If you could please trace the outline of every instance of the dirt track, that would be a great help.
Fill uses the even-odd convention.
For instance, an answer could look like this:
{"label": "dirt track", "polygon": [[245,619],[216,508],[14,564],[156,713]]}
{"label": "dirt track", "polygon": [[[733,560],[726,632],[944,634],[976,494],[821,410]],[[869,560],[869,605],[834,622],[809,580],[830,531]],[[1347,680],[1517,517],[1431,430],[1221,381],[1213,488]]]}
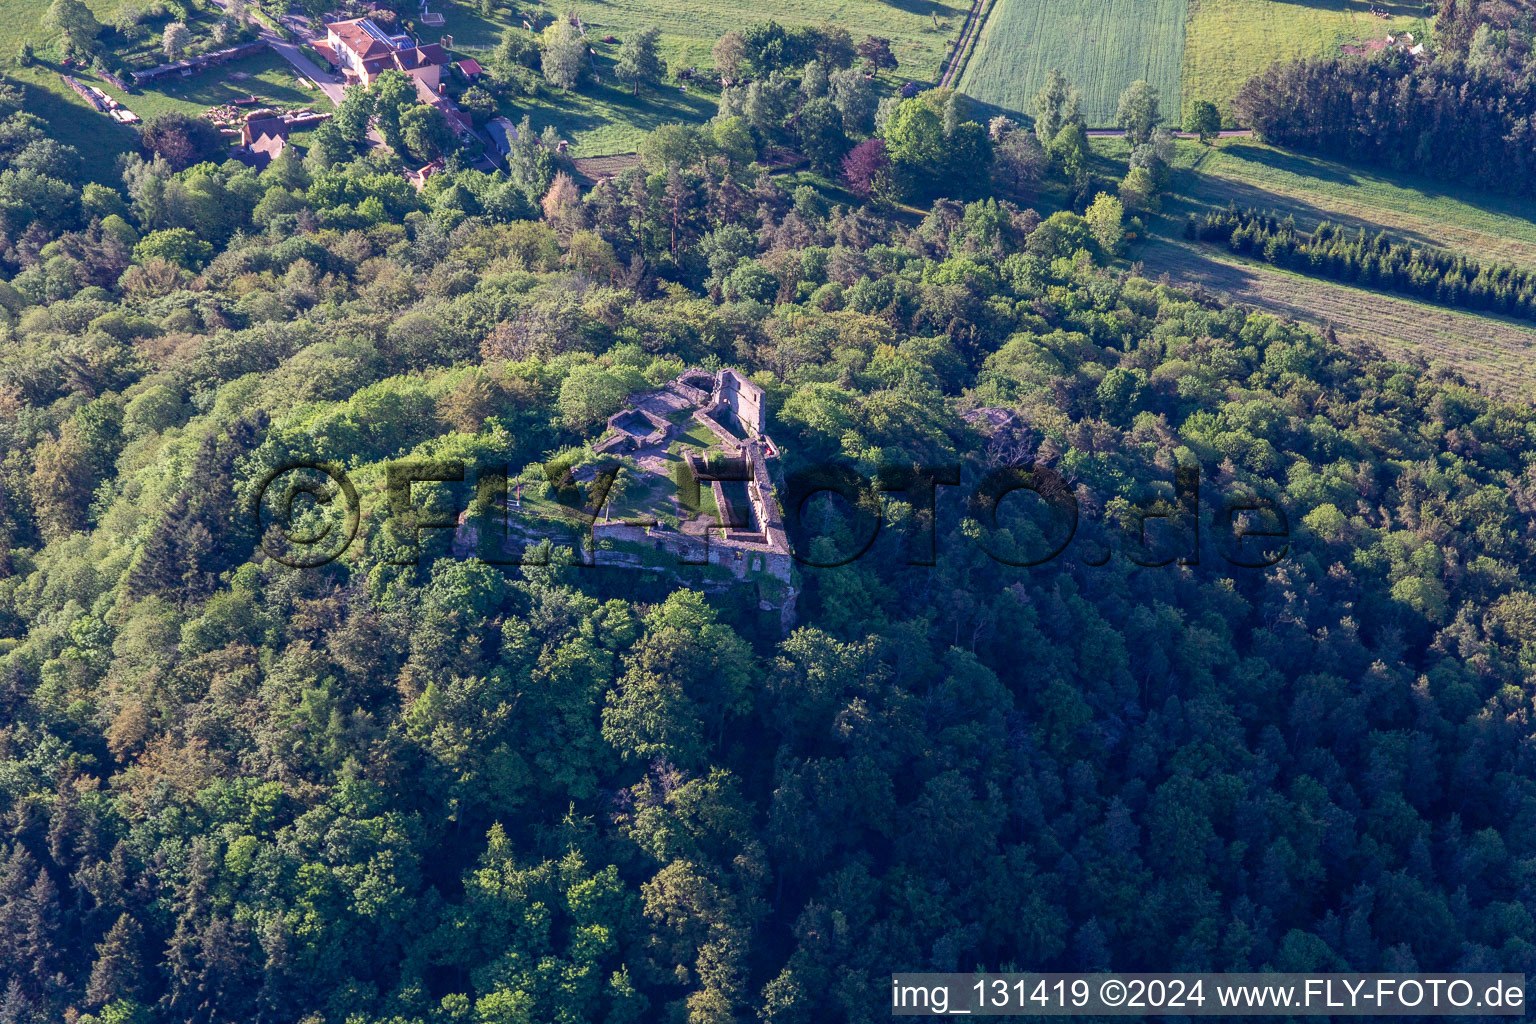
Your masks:
{"label": "dirt track", "polygon": [[953,87],[955,77],[962,58],[981,27],[983,20],[980,14],[987,0],[974,0],[958,42],[937,85],[942,88]]}

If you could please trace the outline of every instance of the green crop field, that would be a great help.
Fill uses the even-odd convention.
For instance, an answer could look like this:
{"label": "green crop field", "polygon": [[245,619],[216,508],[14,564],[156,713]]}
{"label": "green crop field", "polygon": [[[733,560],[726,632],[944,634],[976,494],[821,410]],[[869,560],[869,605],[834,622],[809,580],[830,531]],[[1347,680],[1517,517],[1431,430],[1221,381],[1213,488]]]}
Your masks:
{"label": "green crop field", "polygon": [[[1202,98],[1213,101],[1225,112],[1244,81],[1277,61],[1339,54],[1342,44],[1354,44],[1410,29],[1422,34],[1424,5],[1410,0],[1189,0],[1182,84],[1183,104]],[[1388,19],[1370,13],[1373,7],[1391,14]],[[1165,104],[1170,114],[1182,108]]]}
{"label": "green crop field", "polygon": [[996,0],[961,79],[960,90],[980,102],[1007,112],[1021,113],[1052,67],[1060,68],[1083,93],[1083,112],[1091,128],[1113,124],[1119,93],[1134,80],[1145,79],[1160,89],[1164,111],[1179,111],[1187,0]]}

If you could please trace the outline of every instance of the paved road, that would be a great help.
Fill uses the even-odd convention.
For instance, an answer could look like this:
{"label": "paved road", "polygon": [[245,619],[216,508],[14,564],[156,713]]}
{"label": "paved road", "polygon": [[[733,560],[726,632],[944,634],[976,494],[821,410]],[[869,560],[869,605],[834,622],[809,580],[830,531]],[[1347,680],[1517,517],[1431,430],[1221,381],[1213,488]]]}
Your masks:
{"label": "paved road", "polygon": [[336,106],[340,106],[345,88],[339,78],[324,71],[302,53],[297,45],[283,40],[270,30],[263,30],[262,37],[272,49],[289,61],[301,74],[313,81]]}
{"label": "paved road", "polygon": [[[261,27],[261,39],[292,64],[299,73],[314,82],[334,105],[340,106],[345,88],[341,79],[324,71],[301,53],[297,45],[284,40],[271,30]],[[212,0],[221,9],[227,8],[227,0]],[[302,38],[307,38],[307,32],[295,32]]]}

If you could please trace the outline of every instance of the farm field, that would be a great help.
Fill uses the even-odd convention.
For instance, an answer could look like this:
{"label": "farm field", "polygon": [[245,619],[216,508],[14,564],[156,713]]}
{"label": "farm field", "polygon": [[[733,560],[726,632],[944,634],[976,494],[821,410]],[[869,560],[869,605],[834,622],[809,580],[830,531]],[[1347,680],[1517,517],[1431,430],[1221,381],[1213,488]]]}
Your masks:
{"label": "farm field", "polygon": [[1175,174],[1165,208],[1167,215],[1181,221],[1184,215],[1227,206],[1228,202],[1295,215],[1299,227],[1310,228],[1323,219],[1372,231],[1379,228],[1414,243],[1450,249],[1486,262],[1503,262],[1536,270],[1536,202],[1475,191],[1412,177],[1359,168],[1266,146],[1247,139],[1230,139],[1212,147],[1180,142],[1180,168]]}
{"label": "farm field", "polygon": [[1165,273],[1178,284],[1199,284],[1210,292],[1321,328],[1332,326],[1339,341],[1348,346],[1373,348],[1395,358],[1423,357],[1426,361],[1454,367],[1471,381],[1504,398],[1530,400],[1536,393],[1536,329],[1500,317],[1458,311],[1299,275],[1191,243],[1163,238],[1151,240],[1139,255],[1145,275],[1154,279]]}
{"label": "farm field", "polygon": [[1179,110],[1188,0],[997,0],[962,75],[959,89],[982,104],[1016,114],[1025,112],[1027,101],[1039,88],[1051,67],[1060,68],[1083,95],[1082,111],[1090,127],[1112,126],[1120,92],[1134,80],[1144,79],[1160,89],[1164,111]]}
{"label": "farm field", "polygon": [[[1182,105],[1169,103],[1166,89],[1164,109],[1171,118],[1197,99],[1211,100],[1226,114],[1233,98],[1245,80],[1277,61],[1338,54],[1341,44],[1362,42],[1411,29],[1422,34],[1423,4],[1408,0],[1190,0],[1183,50]],[[1392,15],[1384,19],[1369,13],[1372,6]]]}
{"label": "farm field", "polygon": [[[1302,275],[1182,239],[1185,216],[1227,206],[1230,202],[1294,215],[1301,228],[1325,219],[1372,231],[1380,229],[1415,243],[1459,251],[1480,259],[1536,268],[1536,204],[1294,153],[1239,138],[1208,147],[1192,141],[1178,142],[1173,174],[1160,214],[1147,218],[1148,241],[1129,255],[1151,279],[1162,275],[1320,327],[1332,326],[1343,344],[1375,347],[1396,357],[1419,356],[1454,367],[1493,392],[1528,399],[1536,395],[1536,330],[1524,322],[1445,307]],[[1097,173],[1123,167],[1129,151],[1123,138],[1092,138]]]}

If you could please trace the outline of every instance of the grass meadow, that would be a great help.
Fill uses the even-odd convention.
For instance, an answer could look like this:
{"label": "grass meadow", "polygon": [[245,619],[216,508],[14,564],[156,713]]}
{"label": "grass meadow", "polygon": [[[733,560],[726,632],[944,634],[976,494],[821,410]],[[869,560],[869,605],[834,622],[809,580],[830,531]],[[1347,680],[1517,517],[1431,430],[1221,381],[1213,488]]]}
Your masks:
{"label": "grass meadow", "polygon": [[[49,134],[60,142],[75,147],[81,156],[83,172],[88,179],[114,185],[122,184],[115,166],[118,156],[136,149],[136,133],[92,109],[60,80],[58,71],[52,67],[36,64],[27,68],[14,68],[7,71],[7,77],[23,89],[23,109],[41,118],[48,126]],[[91,73],[71,68],[71,73],[83,82],[109,88]]]}
{"label": "grass meadow", "polygon": [[[1424,5],[1410,0],[1190,0],[1185,41],[1181,101],[1186,105],[1198,99],[1211,100],[1226,114],[1231,101],[1243,83],[1273,62],[1338,54],[1342,44],[1362,42],[1411,29],[1422,22]],[[1372,7],[1389,12],[1391,18],[1381,18],[1369,12]],[[1166,106],[1170,116],[1176,116],[1180,106]]]}
{"label": "grass meadow", "polygon": [[[551,124],[572,143],[572,156],[589,157],[635,152],[645,133],[665,122],[702,122],[716,113],[719,91],[707,85],[692,84],[686,93],[671,83],[636,96],[616,83],[611,70],[620,45],[602,42],[609,34],[622,41],[628,32],[654,25],[662,31],[660,50],[670,69],[711,67],[710,51],[720,35],[758,21],[776,20],[785,25],[831,22],[845,27],[857,41],[870,34],[889,38],[900,65],[891,80],[933,81],[960,31],[969,7],[966,0],[821,0],[730,0],[724,3],[700,4],[692,0],[584,0],[572,6],[585,25],[599,81],[586,81],[575,94],[544,87],[537,96],[516,97],[504,103],[501,112],[516,121],[526,112],[538,129]],[[416,27],[424,38],[449,35],[455,52],[473,56],[495,48],[507,28],[523,29],[523,17],[499,6],[487,17],[473,4],[450,0],[432,3],[432,11],[444,14],[445,24],[439,28]],[[551,7],[538,8],[541,28],[549,23]]]}
{"label": "grass meadow", "polygon": [[[614,77],[613,67],[620,46],[601,42],[601,38],[589,29],[598,79],[587,78],[576,91],[567,93],[539,79],[537,94],[503,97],[499,112],[517,123],[526,113],[538,131],[551,124],[571,145],[571,156],[582,158],[634,153],[646,133],[665,123],[699,123],[715,115],[718,108],[718,88],[702,88],[695,82],[685,93],[675,83],[646,88],[637,96]],[[456,52],[465,53],[456,34],[454,38]]]}
{"label": "grass meadow", "polygon": [[1229,202],[1294,214],[1300,227],[1309,228],[1324,219],[1371,231],[1379,228],[1414,243],[1452,250],[1485,262],[1505,262],[1536,271],[1536,202],[1460,188],[1447,183],[1347,165],[1266,146],[1249,139],[1231,139],[1209,148],[1186,142],[1179,148],[1192,154],[1173,184],[1180,201],[1195,207],[1225,207]]}
{"label": "grass meadow", "polygon": [[[889,38],[900,65],[897,74],[921,82],[934,81],[951,45],[958,36],[970,6],[963,0],[776,0],[726,0],[714,3],[699,3],[694,0],[582,0],[569,6],[580,16],[594,45],[608,33],[622,40],[627,32],[654,25],[662,31],[661,50],[670,67],[710,67],[710,50],[722,33],[772,19],[786,25],[832,22],[845,28],[858,40],[869,34]],[[452,34],[455,49],[470,51],[493,49],[506,27],[522,27],[522,18],[501,7],[486,18],[472,4],[450,1],[432,4],[433,11],[445,14],[445,25],[440,29],[420,29],[423,35]],[[534,9],[544,15],[541,25],[548,24],[552,6]]]}
{"label": "grass meadow", "polygon": [[[0,0],[0,38],[4,43],[4,52],[0,56],[7,60],[13,56],[22,41],[30,41],[39,52],[53,45],[55,35],[43,26],[44,15],[49,5],[49,0]],[[99,21],[106,23],[114,18],[121,5],[120,0],[86,0],[87,5]]]}
{"label": "grass meadow", "polygon": [[54,64],[40,62],[31,67],[10,70],[7,76],[25,90],[24,107],[48,123],[50,133],[60,141],[75,147],[81,154],[86,175],[91,180],[120,185],[116,164],[118,156],[137,149],[135,131],[92,109],[59,79],[60,69],[86,84],[97,86],[145,120],[171,111],[200,116],[209,107],[254,94],[264,102],[291,107],[311,105],[318,109],[330,109],[330,104],[320,92],[299,86],[297,73],[279,55],[269,50],[188,78],[168,78],[127,95],[86,68],[61,69]]}
{"label": "grass meadow", "polygon": [[[1185,218],[1233,203],[1295,215],[1299,227],[1308,228],[1325,219],[1374,232],[1378,228],[1416,244],[1454,250],[1484,261],[1501,261],[1536,270],[1536,204],[1378,170],[1367,170],[1265,146],[1248,139],[1229,139],[1209,148],[1193,141],[1179,141],[1173,174],[1159,214],[1146,217],[1146,238],[1125,255],[1146,277],[1202,286],[1216,293],[1319,328],[1332,327],[1343,344],[1375,349],[1399,358],[1418,357],[1452,366],[1490,391],[1525,400],[1536,397],[1536,331],[1526,322],[1442,306],[1303,275],[1239,256],[1220,247],[1189,242],[1182,237]],[[1123,138],[1093,138],[1094,171],[1107,178],[1123,174],[1129,151]]]}
{"label": "grass meadow", "polygon": [[1513,400],[1530,401],[1536,394],[1536,332],[1526,323],[1487,314],[1461,311],[1309,277],[1233,255],[1225,250],[1167,238],[1153,238],[1138,255],[1145,276],[1155,279],[1164,274],[1180,284],[1197,284],[1234,302],[1254,304],[1269,313],[1322,328],[1332,327],[1339,341],[1347,346],[1374,350],[1399,359],[1423,358],[1431,364],[1448,365],[1488,391]]}
{"label": "grass meadow", "polygon": [[1083,95],[1083,112],[1091,128],[1113,125],[1120,91],[1137,79],[1146,79],[1160,90],[1165,111],[1178,111],[1181,102],[1180,93],[1188,0],[997,0],[961,77],[960,90],[985,105],[1015,114],[1025,112],[1028,98],[1037,91],[1052,67],[1060,68]]}
{"label": "grass meadow", "polygon": [[172,76],[135,89],[133,94],[127,96],[107,83],[97,83],[116,99],[147,120],[164,113],[175,112],[201,116],[208,108],[253,95],[268,104],[290,107],[310,106],[317,110],[328,111],[334,108],[322,92],[300,84],[300,77],[292,65],[274,51],[266,49],[257,54],[183,78]]}
{"label": "grass meadow", "polygon": [[617,88],[607,74],[601,84],[585,83],[577,93],[563,93],[551,87],[536,97],[519,97],[502,104],[502,112],[516,123],[526,112],[537,130],[552,124],[571,145],[571,155],[578,158],[635,152],[646,133],[662,124],[679,122],[696,123],[712,117],[718,109],[718,94],[693,90],[684,94],[674,86],[663,86],[635,96],[625,88]]}

